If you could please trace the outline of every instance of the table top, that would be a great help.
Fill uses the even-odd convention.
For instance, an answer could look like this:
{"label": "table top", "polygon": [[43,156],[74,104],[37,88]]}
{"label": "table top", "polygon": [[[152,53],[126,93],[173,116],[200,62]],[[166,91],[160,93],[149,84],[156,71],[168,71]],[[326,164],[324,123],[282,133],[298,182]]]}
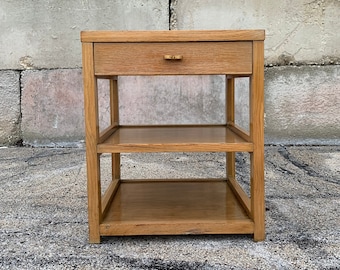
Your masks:
{"label": "table top", "polygon": [[170,31],[81,31],[81,41],[84,42],[172,42],[215,41],[263,41],[265,38],[265,30],[174,30]]}

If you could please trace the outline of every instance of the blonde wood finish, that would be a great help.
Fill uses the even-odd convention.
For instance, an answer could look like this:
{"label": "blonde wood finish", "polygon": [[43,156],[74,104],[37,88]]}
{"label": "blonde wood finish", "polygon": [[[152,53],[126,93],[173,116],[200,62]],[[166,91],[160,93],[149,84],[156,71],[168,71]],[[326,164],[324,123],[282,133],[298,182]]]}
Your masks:
{"label": "blonde wood finish", "polygon": [[118,81],[117,83],[118,78],[116,75],[115,77],[110,79],[110,114],[111,112],[110,121],[112,126],[116,126],[119,125],[119,111],[118,92]]}
{"label": "blonde wood finish", "polygon": [[250,81],[251,85],[250,94],[250,135],[251,139],[254,143],[254,151],[250,154],[251,172],[251,213],[255,224],[254,231],[254,241],[261,241],[265,239],[265,209],[264,176],[264,122],[263,118],[264,112],[264,46],[263,42],[253,41],[253,74]]}
{"label": "blonde wood finish", "polygon": [[214,233],[251,233],[253,229],[253,223],[237,200],[225,181],[208,180],[202,181],[174,181],[154,180],[141,182],[135,181],[125,181],[121,183],[119,188],[108,212],[104,219],[100,229],[102,235],[111,235],[113,232],[115,235],[166,234],[191,234]]}
{"label": "blonde wood finish", "polygon": [[117,130],[105,141],[97,146],[98,153],[113,152],[111,153],[130,152],[179,152],[183,151],[192,152],[204,152],[211,151],[215,152],[236,151],[253,151],[253,146],[251,142],[247,142],[224,126],[207,126],[197,127],[193,126],[161,127],[130,127],[121,127]]}
{"label": "blonde wood finish", "polygon": [[[225,92],[226,98],[226,123],[234,123],[235,119],[235,81],[233,77],[230,77],[226,76],[226,94]],[[235,152],[227,152],[226,155],[226,172],[227,178],[235,178]]]}
{"label": "blonde wood finish", "polygon": [[[252,42],[223,43],[219,42],[185,42],[181,43],[94,43],[95,63],[95,74],[99,76],[104,75],[170,75],[189,74],[193,75],[206,74],[252,74]],[[168,61],[164,59],[164,55],[176,56],[180,55],[182,58],[176,61]]]}
{"label": "blonde wood finish", "polygon": [[[263,79],[263,50],[264,30],[220,30],[216,31],[134,31],[130,32],[96,31],[81,32],[83,64],[86,145],[89,233],[90,243],[99,243],[101,235],[181,234],[223,234],[238,233],[253,234],[255,242],[265,238],[264,215],[264,180]],[[226,91],[226,125],[206,126],[119,126],[118,75],[171,75],[217,74],[225,74],[227,82]],[[120,152],[171,152],[184,151],[198,152],[203,151],[226,152],[227,162],[226,169],[228,182],[224,179],[186,180],[182,179],[162,180],[121,180]],[[235,86],[234,77],[250,76],[250,122],[249,133],[235,125]],[[111,123],[103,132],[99,133],[97,78],[110,79],[110,97]],[[235,151],[250,152],[251,174],[251,194],[250,199],[237,182],[235,170]],[[100,167],[100,153],[112,153],[112,181],[101,198]]]}
{"label": "blonde wood finish", "polygon": [[[114,131],[118,130],[119,124],[119,115],[118,82],[118,77],[116,76],[110,79],[110,120],[112,133],[109,135],[112,135]],[[120,179],[121,178],[120,171],[120,153],[111,153],[112,175],[112,181],[107,191],[104,196],[105,197],[106,193],[108,197],[107,204],[105,204],[105,208],[103,211],[103,215],[106,214],[108,207],[107,207],[111,202],[118,188]],[[104,139],[106,140],[108,138],[108,137]]]}
{"label": "blonde wood finish", "polygon": [[251,139],[249,133],[242,128],[236,124],[234,123],[236,122],[228,122],[228,124],[227,125],[230,130],[246,141],[251,141]]}
{"label": "blonde wood finish", "polygon": [[230,77],[226,76],[227,81],[226,88],[226,122],[229,123],[233,123],[235,120],[235,81],[234,77]]}
{"label": "blonde wood finish", "polygon": [[99,225],[102,219],[101,198],[100,175],[100,166],[99,155],[97,154],[96,147],[99,140],[98,106],[98,93],[96,80],[94,74],[93,43],[83,43],[82,46],[84,90],[85,123],[86,143],[87,178],[88,202],[89,235],[90,243],[100,243],[100,238]]}
{"label": "blonde wood finish", "polygon": [[231,189],[234,193],[240,203],[249,216],[251,216],[251,203],[250,199],[242,188],[236,180],[236,179],[229,176],[228,177],[228,182]]}
{"label": "blonde wood finish", "polygon": [[85,31],[81,32],[81,42],[88,42],[112,43],[121,42],[125,43],[138,42],[195,42],[208,41],[206,42],[215,41],[221,42],[234,41],[253,41],[258,40],[263,41],[265,37],[265,33],[264,30],[209,30],[194,31],[180,30],[178,31]]}
{"label": "blonde wood finish", "polygon": [[119,127],[115,124],[113,124],[111,125],[102,131],[100,132],[98,142],[101,143],[108,139],[118,128]]}
{"label": "blonde wood finish", "polygon": [[107,213],[111,203],[118,189],[120,182],[120,180],[118,179],[113,179],[110,183],[104,194],[102,198],[102,214],[104,217]]}

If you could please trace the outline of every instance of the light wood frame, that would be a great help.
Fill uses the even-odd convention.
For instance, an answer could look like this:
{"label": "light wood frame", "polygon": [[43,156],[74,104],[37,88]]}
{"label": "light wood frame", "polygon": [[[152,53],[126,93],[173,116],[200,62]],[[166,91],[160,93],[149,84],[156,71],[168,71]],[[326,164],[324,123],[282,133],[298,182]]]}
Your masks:
{"label": "light wood frame", "polygon": [[[101,236],[108,235],[193,234],[253,234],[255,242],[265,239],[264,148],[264,30],[222,30],[220,31],[86,31],[81,33],[83,65],[86,143],[89,237],[90,243],[100,243]],[[125,127],[119,125],[118,76],[129,75],[191,75],[226,74],[226,125],[204,126],[193,125],[179,126]],[[226,179],[136,180],[121,180],[120,169],[120,152],[176,152],[178,151],[200,152],[201,151],[226,152]],[[250,124],[248,133],[235,124],[235,77],[246,76],[250,78],[249,107]],[[111,118],[110,125],[99,133],[98,93],[97,78],[105,78],[110,80],[110,98]],[[235,170],[235,152],[250,152],[250,198],[237,182]],[[111,153],[112,161],[112,180],[103,196],[101,196],[100,165],[100,157],[101,153]],[[179,200],[189,208],[174,212],[166,208],[179,207],[176,200],[155,203],[163,207],[164,217],[150,203],[150,198],[140,197],[141,191],[157,198],[159,193],[169,197],[175,189]],[[183,133],[182,139],[164,135],[167,128]],[[136,70],[132,63],[138,65],[139,61],[146,61],[145,67]],[[141,212],[148,205],[154,216]],[[197,208],[197,204],[202,198],[206,199],[201,208]],[[209,219],[199,215],[199,211],[206,211]],[[155,50],[161,59],[155,59]],[[194,136],[197,131],[204,136]],[[117,210],[118,200],[122,209]],[[123,51],[131,47],[133,51]],[[213,134],[210,138],[203,134]],[[186,187],[189,194],[183,193]],[[224,44],[229,50],[223,50]],[[210,60],[216,54],[215,61]],[[205,190],[212,190],[211,194]],[[122,65],[116,65],[115,61]],[[224,193],[220,193],[221,187]]]}

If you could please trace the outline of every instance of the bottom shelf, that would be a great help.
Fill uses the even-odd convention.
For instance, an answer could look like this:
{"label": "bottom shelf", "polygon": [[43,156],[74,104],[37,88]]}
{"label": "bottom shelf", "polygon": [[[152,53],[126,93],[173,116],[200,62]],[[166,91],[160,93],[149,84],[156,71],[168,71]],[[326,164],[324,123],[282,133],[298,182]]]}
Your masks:
{"label": "bottom shelf", "polygon": [[254,231],[254,223],[246,213],[230,188],[226,180],[121,180],[118,188],[106,213],[100,226],[100,235],[105,236],[132,235],[163,235],[186,234],[252,234]]}

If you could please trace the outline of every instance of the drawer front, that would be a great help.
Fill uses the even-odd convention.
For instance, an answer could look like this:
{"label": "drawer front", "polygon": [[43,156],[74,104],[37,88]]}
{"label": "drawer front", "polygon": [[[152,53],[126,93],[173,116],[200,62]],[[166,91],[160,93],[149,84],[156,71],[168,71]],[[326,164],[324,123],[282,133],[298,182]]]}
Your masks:
{"label": "drawer front", "polygon": [[190,74],[194,75],[207,74],[252,74],[252,42],[183,42],[179,43],[94,43],[94,52],[95,74],[99,76],[102,75],[169,75]]}

